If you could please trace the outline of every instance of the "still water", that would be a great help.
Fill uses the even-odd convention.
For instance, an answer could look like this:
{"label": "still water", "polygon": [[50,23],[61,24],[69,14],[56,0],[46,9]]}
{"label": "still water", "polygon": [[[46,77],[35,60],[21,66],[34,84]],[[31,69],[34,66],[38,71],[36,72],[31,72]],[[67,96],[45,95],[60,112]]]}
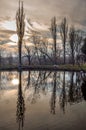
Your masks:
{"label": "still water", "polygon": [[81,73],[77,72],[78,73],[72,72],[61,72],[31,71],[27,71],[25,72],[0,72],[0,130],[52,130],[86,130],[86,101],[85,103],[86,97],[86,84]]}

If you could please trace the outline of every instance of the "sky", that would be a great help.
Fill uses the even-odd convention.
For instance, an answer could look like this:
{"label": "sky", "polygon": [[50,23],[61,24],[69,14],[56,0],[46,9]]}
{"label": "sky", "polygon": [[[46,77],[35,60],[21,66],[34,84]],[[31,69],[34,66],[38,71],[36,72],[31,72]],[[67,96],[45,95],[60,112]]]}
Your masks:
{"label": "sky", "polygon": [[[56,16],[57,20],[57,23],[60,23],[64,17],[66,17],[68,21],[69,24],[73,24],[80,29],[86,30],[86,0],[24,0],[24,7],[26,18],[31,19],[33,21],[47,25],[49,24],[50,26],[51,18],[54,16]],[[0,44],[8,42],[10,42],[10,37],[16,33],[16,28],[14,22],[16,14],[16,12],[18,8],[18,0],[0,0]],[[8,33],[5,31],[9,30],[9,32]],[[37,26],[36,22],[35,25]],[[4,31],[3,29],[4,27]]]}
{"label": "sky", "polygon": [[[62,18],[66,16],[67,17],[72,21],[77,24],[79,24],[85,26],[86,26],[86,0],[24,0],[24,3],[25,13],[28,18],[32,18],[37,20],[42,21],[46,23],[47,21],[48,23],[50,19],[54,16],[56,16],[58,21]],[[10,17],[15,18],[16,11],[18,7],[18,0],[0,0],[0,20],[5,19],[9,19]]]}

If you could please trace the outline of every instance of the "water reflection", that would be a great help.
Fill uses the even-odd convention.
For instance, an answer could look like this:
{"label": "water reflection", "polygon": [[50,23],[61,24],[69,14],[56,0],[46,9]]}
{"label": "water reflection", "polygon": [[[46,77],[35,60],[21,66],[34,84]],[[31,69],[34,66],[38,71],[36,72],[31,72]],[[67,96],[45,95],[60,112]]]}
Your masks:
{"label": "water reflection", "polygon": [[62,109],[64,113],[65,111],[65,106],[67,103],[67,98],[65,86],[65,71],[63,74],[63,81],[62,90],[60,96],[60,100],[59,98],[60,102],[60,106]]}
{"label": "water reflection", "polygon": [[79,73],[76,73],[76,80],[74,84],[74,72],[72,72],[71,75],[70,83],[69,90],[69,100],[70,104],[74,103],[78,103],[78,102],[82,101],[82,97],[81,86],[81,82],[83,79],[81,81],[81,77]]}
{"label": "water reflection", "polygon": [[[25,113],[25,109],[27,104],[25,104],[25,101],[33,107],[33,105],[38,103],[39,107],[40,105],[40,101],[43,101],[49,99],[48,102],[48,106],[49,106],[48,110],[51,114],[56,115],[59,108],[64,114],[66,113],[66,109],[68,105],[74,105],[83,101],[83,99],[86,100],[86,78],[85,74],[80,73],[78,72],[59,72],[53,71],[55,72],[43,71],[38,71],[40,72],[34,71],[28,71],[26,72],[0,72],[0,89],[4,89],[8,90],[13,89],[18,89],[17,101],[16,116],[17,122],[19,127],[18,130],[19,130],[23,129],[24,125]],[[44,106],[43,107],[45,108],[47,104]],[[14,80],[15,82],[13,83],[12,81]],[[17,83],[16,81],[15,79],[17,79]],[[24,95],[25,93],[25,97]],[[83,76],[84,75],[84,78]]]}
{"label": "water reflection", "polygon": [[81,86],[82,94],[84,98],[85,102],[86,100],[86,80],[84,79]]}
{"label": "water reflection", "polygon": [[16,110],[17,121],[19,125],[19,130],[22,128],[23,128],[24,124],[25,108],[25,104],[22,90],[22,72],[19,72],[19,79],[18,92],[17,105],[17,112]]}
{"label": "water reflection", "polygon": [[54,114],[55,114],[56,101],[56,86],[57,88],[56,84],[57,86],[56,81],[57,72],[54,72],[53,77],[53,86],[51,98],[51,113]]}

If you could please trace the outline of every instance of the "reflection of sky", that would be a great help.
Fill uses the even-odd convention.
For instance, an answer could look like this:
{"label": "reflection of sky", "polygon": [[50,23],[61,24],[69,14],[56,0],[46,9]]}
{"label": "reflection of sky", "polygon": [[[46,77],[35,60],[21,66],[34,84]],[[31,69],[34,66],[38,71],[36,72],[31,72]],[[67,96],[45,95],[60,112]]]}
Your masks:
{"label": "reflection of sky", "polygon": [[[27,100],[30,96],[30,98],[34,96],[35,91],[38,90],[36,91],[40,94],[40,98],[41,97],[45,96],[43,95],[44,93],[47,94],[51,95],[52,93],[54,83],[53,74],[54,74],[53,72],[48,76],[46,80],[41,82],[42,79],[40,79],[44,77],[39,77],[38,79],[39,73],[40,72],[33,72],[33,70],[30,74],[30,84],[28,87],[27,83],[28,85],[28,72],[23,72],[22,75],[22,81],[23,89],[26,94]],[[5,91],[15,90],[17,89],[19,82],[18,77],[18,73],[16,72],[1,72],[1,76],[0,85],[1,90],[7,90]],[[56,84],[56,88],[57,94],[56,92],[57,97],[60,96],[61,90],[62,92],[63,82],[63,76],[64,72],[57,72]],[[70,85],[71,73],[67,72],[65,72],[65,87],[67,92],[69,88],[68,86]],[[76,72],[74,75],[74,84],[76,81]],[[45,92],[43,91],[44,89],[45,87]],[[43,75],[44,74],[40,75],[43,76]],[[46,74],[48,74],[47,72]]]}
{"label": "reflection of sky", "polygon": [[[22,89],[23,95],[25,102],[25,114],[24,129],[27,130],[31,130],[35,129],[36,130],[57,129],[64,130],[62,129],[68,130],[66,129],[74,130],[78,129],[79,130],[85,130],[86,128],[86,116],[83,115],[86,115],[86,103],[84,102],[80,103],[76,103],[76,104],[71,106],[67,105],[66,108],[64,115],[60,108],[59,103],[59,95],[58,95],[61,90],[62,89],[57,86],[56,103],[55,107],[56,113],[56,115],[53,115],[49,112],[51,112],[51,97],[53,94],[53,90],[54,86],[53,81],[53,76],[54,72],[52,72],[50,76],[46,79],[45,90],[46,90],[44,94],[43,88],[44,84],[44,81],[42,85],[37,85],[32,83],[33,79],[35,78],[36,78],[34,81],[37,83],[36,81],[38,76],[39,72],[31,72],[31,81],[29,86],[27,86],[28,74],[28,72],[23,72],[22,75]],[[18,85],[16,85],[11,84],[14,76],[14,78],[18,78],[18,73],[16,72],[10,72],[12,73],[7,72],[3,72],[2,71],[1,76],[2,81],[0,81],[2,88],[0,91],[0,117],[1,115],[0,122],[0,129],[6,129],[13,130],[18,129],[18,125],[16,122],[16,111],[18,106],[17,101],[19,95],[18,94]],[[62,77],[63,72],[57,72],[57,81],[62,82],[63,76]],[[68,80],[68,75],[70,76],[68,72],[67,72],[65,77],[67,78],[66,83]],[[13,90],[12,87],[13,86],[15,86],[15,87]],[[26,92],[25,89],[26,85],[27,87]],[[35,91],[36,87],[37,89],[36,94]],[[42,71],[42,77],[44,73]],[[4,89],[3,87],[3,86],[6,87]],[[3,81],[6,80],[6,82]],[[2,87],[2,84],[5,84],[3,85]],[[32,77],[33,74],[33,78]]]}

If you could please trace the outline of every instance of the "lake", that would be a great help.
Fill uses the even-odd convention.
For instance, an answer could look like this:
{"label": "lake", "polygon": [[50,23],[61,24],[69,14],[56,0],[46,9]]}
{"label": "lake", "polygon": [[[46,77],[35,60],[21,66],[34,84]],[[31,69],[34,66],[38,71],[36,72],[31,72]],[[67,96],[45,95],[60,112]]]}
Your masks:
{"label": "lake", "polygon": [[84,74],[77,72],[71,72],[51,71],[53,72],[45,71],[26,71],[20,72],[12,71],[8,72],[3,71],[5,72],[0,72],[0,130],[52,130],[86,130],[86,83],[83,79]]}

